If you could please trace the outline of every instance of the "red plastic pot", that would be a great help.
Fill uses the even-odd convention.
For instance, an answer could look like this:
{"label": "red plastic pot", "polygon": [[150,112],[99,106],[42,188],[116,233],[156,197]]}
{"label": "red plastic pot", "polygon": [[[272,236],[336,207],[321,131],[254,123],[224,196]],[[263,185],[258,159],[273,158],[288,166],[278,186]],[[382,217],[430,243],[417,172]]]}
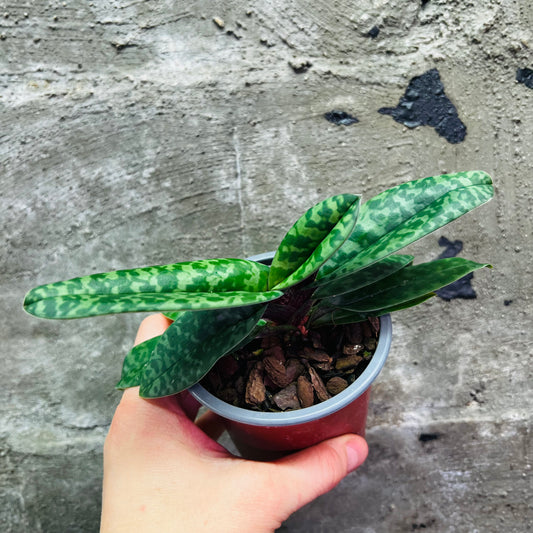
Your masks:
{"label": "red plastic pot", "polygon": [[[371,385],[381,370],[389,353],[392,337],[392,323],[390,315],[380,316],[380,334],[376,350],[368,366],[352,385],[330,399],[307,408],[285,412],[259,412],[233,406],[214,396],[198,383],[188,390],[200,403],[223,418],[228,432],[236,446],[243,456],[252,459],[270,459],[288,452],[305,448],[329,438],[348,433],[354,433],[364,436],[365,432],[370,390]],[[265,254],[251,259],[266,261],[271,258],[272,254]]]}

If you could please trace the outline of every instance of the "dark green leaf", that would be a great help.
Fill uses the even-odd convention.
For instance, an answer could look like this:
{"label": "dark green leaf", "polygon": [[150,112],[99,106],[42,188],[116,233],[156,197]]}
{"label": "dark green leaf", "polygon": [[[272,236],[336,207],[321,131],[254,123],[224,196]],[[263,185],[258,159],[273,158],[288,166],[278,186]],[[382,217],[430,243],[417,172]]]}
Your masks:
{"label": "dark green leaf", "polygon": [[398,305],[421,297],[451,283],[473,271],[490,265],[478,263],[461,258],[454,257],[434,261],[404,268],[396,273],[380,281],[356,291],[322,300],[326,307],[343,308],[351,311],[364,312],[369,312]]}
{"label": "dark green leaf", "polygon": [[326,283],[327,277],[316,284],[320,286],[313,295],[313,299],[318,299],[354,291],[384,278],[411,264],[413,260],[413,256],[407,255],[394,255],[386,258],[365,268],[352,273],[348,272],[343,276]]}
{"label": "dark green leaf", "polygon": [[231,351],[250,335],[258,323],[266,306],[249,306],[232,310],[214,311],[203,311],[182,314],[165,332],[153,352],[152,356],[143,373],[140,392],[142,397],[153,398],[175,394],[195,384],[209,371],[219,358]]}
{"label": "dark green leaf", "polygon": [[278,248],[272,262],[269,278],[269,288],[285,289],[305,279],[315,272],[346,240],[354,228],[359,208],[359,196],[345,194],[331,197],[321,202],[306,212],[294,225],[285,236]]}
{"label": "dark green leaf", "polygon": [[384,308],[370,312],[362,312],[350,311],[343,309],[334,309],[310,319],[310,326],[314,327],[318,327],[330,325],[337,325],[354,323],[363,321],[370,317],[377,317],[418,305],[436,295],[432,292],[424,295],[418,298],[413,299],[394,306]]}

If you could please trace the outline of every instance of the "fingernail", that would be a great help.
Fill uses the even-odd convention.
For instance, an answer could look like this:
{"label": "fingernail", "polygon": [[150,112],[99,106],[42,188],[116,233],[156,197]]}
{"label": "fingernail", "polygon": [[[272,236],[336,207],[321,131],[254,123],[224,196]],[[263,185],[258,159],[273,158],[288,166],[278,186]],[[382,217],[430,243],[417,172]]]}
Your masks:
{"label": "fingernail", "polygon": [[346,449],[348,464],[348,471],[351,472],[361,465],[364,460],[364,457],[361,457],[359,452],[360,448],[360,443],[356,440],[350,440],[346,445]]}

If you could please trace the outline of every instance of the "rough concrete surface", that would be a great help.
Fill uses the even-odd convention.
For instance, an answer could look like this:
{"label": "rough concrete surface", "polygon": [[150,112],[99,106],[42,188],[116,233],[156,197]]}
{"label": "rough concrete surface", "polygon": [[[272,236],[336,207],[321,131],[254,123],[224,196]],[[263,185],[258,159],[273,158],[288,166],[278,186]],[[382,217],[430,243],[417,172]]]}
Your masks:
{"label": "rough concrete surface", "polygon": [[[394,316],[394,341],[389,361],[374,387],[367,435],[371,453],[365,465],[328,494],[293,515],[280,530],[288,532],[525,532],[533,522],[531,395],[533,338],[532,327],[533,92],[524,73],[533,67],[533,6],[529,0],[412,0],[312,1],[307,0],[209,1],[0,0],[0,179],[2,243],[0,250],[2,382],[0,393],[0,532],[89,532],[98,531],[102,444],[119,395],[113,388],[141,317],[137,315],[66,322],[40,321],[24,314],[20,306],[25,292],[34,285],[95,272],[206,257],[244,256],[275,248],[285,229],[312,203],[337,192],[359,192],[367,198],[388,187],[410,179],[459,170],[484,169],[495,178],[495,200],[413,246],[421,261],[439,256],[438,237],[463,241],[462,256],[493,263],[495,269],[476,272],[471,282],[478,299],[437,300]],[[396,121],[377,110],[398,107],[412,79],[436,68],[446,95],[467,131],[463,141],[450,143],[434,127]],[[336,124],[323,117],[334,110],[359,120]]]}

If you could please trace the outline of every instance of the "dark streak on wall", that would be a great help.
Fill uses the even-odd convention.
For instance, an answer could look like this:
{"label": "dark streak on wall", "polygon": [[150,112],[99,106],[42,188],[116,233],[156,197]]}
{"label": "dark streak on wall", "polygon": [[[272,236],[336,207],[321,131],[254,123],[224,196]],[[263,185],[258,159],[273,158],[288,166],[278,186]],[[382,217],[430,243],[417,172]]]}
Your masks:
{"label": "dark streak on wall", "polygon": [[432,69],[419,76],[415,77],[411,80],[405,93],[400,99],[398,106],[394,108],[379,108],[379,113],[392,116],[394,120],[410,128],[426,125],[433,127],[439,135],[444,137],[449,142],[455,144],[463,141],[466,136],[466,127],[459,118],[456,108],[446,95],[437,69]]}

